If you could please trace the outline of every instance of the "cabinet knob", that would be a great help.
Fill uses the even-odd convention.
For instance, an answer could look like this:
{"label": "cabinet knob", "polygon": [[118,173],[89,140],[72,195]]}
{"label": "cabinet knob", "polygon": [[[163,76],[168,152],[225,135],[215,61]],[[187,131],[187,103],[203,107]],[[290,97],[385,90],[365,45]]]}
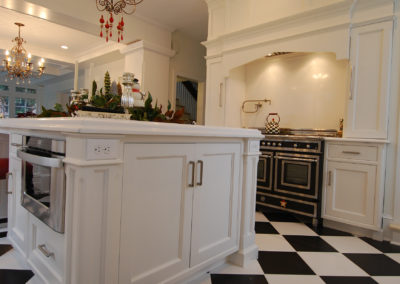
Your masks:
{"label": "cabinet knob", "polygon": [[41,244],[43,245],[39,245],[38,248],[43,254],[44,255],[47,257],[50,257],[55,255],[53,254],[55,253],[51,252],[47,249],[45,244]]}

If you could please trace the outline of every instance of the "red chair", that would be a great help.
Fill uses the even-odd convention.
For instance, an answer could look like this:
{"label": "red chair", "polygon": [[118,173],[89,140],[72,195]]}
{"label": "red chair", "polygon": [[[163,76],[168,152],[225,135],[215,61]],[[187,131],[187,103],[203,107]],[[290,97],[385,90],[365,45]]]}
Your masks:
{"label": "red chair", "polygon": [[7,172],[8,174],[9,164],[9,159],[7,158],[0,158],[0,179],[5,179],[6,177]]}

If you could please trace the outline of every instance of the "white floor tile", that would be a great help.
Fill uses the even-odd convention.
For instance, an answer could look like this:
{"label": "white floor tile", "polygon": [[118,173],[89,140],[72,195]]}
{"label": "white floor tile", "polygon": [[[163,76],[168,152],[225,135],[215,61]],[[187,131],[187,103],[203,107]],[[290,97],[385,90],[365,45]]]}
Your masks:
{"label": "white floor tile", "polygon": [[264,274],[263,270],[262,269],[257,260],[254,260],[249,263],[244,267],[239,266],[232,264],[226,264],[221,267],[220,267],[215,270],[211,271],[211,273],[220,274]]}
{"label": "white floor tile", "polygon": [[13,249],[8,252],[0,257],[0,269],[30,269],[27,263],[26,262],[18,252],[14,249]]}
{"label": "white floor tile", "polygon": [[274,234],[256,234],[255,240],[258,247],[260,251],[295,251],[295,249],[286,240],[283,236]]}
{"label": "white floor tile", "polygon": [[[207,275],[207,276],[201,279],[189,282],[191,284],[212,284],[210,275]],[[37,283],[33,283],[31,284],[35,284]]]}
{"label": "white floor tile", "polygon": [[394,260],[399,263],[400,263],[400,253],[386,253],[386,255]]}
{"label": "white floor tile", "polygon": [[317,236],[317,234],[303,223],[287,222],[270,222],[273,226],[280,234],[285,235],[300,235]]}
{"label": "white floor tile", "polygon": [[321,236],[322,240],[323,239],[333,247],[337,250],[342,253],[381,253],[383,253],[378,250],[361,239],[357,237],[347,236]]}
{"label": "white floor tile", "polygon": [[[35,275],[25,284],[46,284],[36,275]],[[204,284],[211,284],[211,280],[209,283],[201,283]]]}
{"label": "white floor tile", "polygon": [[371,277],[380,284],[399,284],[400,282],[400,277],[398,276],[373,276],[375,277]]}
{"label": "white floor tile", "polygon": [[324,284],[324,282],[319,276],[315,275],[290,275],[270,274],[266,274],[265,277],[266,277],[269,284],[286,284],[290,283],[303,284]]}
{"label": "white floor tile", "polygon": [[266,222],[270,221],[265,217],[265,215],[260,212],[256,212],[255,215],[255,221],[258,222]]}
{"label": "white floor tile", "polygon": [[3,237],[5,238],[0,238],[0,244],[11,244],[11,243],[7,237]]}
{"label": "white floor tile", "polygon": [[347,258],[343,255],[339,253],[323,252],[297,252],[301,257],[310,267],[317,275],[324,276],[367,276],[369,275]]}

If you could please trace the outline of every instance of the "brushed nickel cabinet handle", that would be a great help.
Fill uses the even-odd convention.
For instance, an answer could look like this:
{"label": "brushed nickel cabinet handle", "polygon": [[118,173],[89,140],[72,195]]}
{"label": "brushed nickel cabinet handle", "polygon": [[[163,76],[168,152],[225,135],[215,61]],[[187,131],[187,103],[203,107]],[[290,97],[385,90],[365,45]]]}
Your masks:
{"label": "brushed nickel cabinet handle", "polygon": [[362,153],[355,151],[342,151],[343,154],[348,154],[359,155]]}
{"label": "brushed nickel cabinet handle", "polygon": [[[7,174],[6,172],[6,184],[8,190],[9,179],[10,175],[11,177],[13,176],[12,172],[8,172]],[[12,190],[10,191],[7,190],[7,194],[13,194],[13,191]]]}
{"label": "brushed nickel cabinet handle", "polygon": [[331,177],[332,173],[330,170],[328,173],[328,186],[331,186]]}
{"label": "brushed nickel cabinet handle", "polygon": [[47,250],[49,249],[47,249],[45,244],[41,244],[43,245],[38,245],[38,248],[43,254],[44,255],[47,257],[55,256],[54,255],[54,253],[49,251]]}
{"label": "brushed nickel cabinet handle", "polygon": [[194,161],[190,161],[189,164],[189,166],[192,166],[192,170],[191,183],[188,184],[189,187],[194,187],[194,183],[195,169],[195,163]]}
{"label": "brushed nickel cabinet handle", "polygon": [[11,143],[11,146],[17,147],[21,147],[23,145],[19,143]]}
{"label": "brushed nickel cabinet handle", "polygon": [[197,183],[198,186],[201,186],[203,182],[203,166],[204,162],[201,160],[197,161],[198,164],[200,164],[200,181],[198,182]]}

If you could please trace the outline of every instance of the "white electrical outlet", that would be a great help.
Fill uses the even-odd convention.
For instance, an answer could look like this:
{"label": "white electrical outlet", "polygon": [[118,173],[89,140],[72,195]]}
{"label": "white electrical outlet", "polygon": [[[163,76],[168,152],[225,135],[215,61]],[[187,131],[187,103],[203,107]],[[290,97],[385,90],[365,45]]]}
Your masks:
{"label": "white electrical outlet", "polygon": [[118,140],[106,139],[88,139],[87,142],[87,160],[95,160],[110,159],[114,159],[118,158],[119,148],[119,142]]}

